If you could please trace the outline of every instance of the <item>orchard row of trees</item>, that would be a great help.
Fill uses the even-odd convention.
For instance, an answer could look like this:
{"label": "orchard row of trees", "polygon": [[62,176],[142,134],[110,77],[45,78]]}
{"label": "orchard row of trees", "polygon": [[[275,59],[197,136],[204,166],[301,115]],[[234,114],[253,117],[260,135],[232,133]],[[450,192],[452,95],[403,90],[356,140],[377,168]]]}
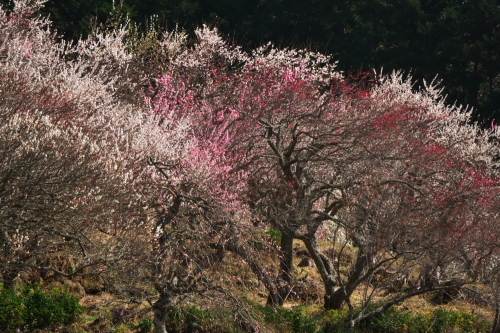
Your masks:
{"label": "orchard row of trees", "polygon": [[249,50],[268,41],[284,46],[313,48],[334,55],[335,59],[340,61],[338,69],[348,72],[369,71],[382,68],[389,72],[393,70],[404,70],[411,73],[420,85],[423,79],[430,81],[438,74],[446,86],[445,91],[449,103],[456,102],[476,108],[476,116],[488,125],[494,118],[499,123],[500,85],[500,58],[500,9],[496,0],[463,1],[459,0],[444,1],[408,0],[386,1],[380,0],[360,1],[286,1],[212,0],[208,1],[188,0],[167,1],[163,0],[83,1],[55,1],[49,0],[42,12],[53,20],[60,31],[69,39],[75,40],[90,33],[95,22],[104,22],[114,7],[140,25],[158,25],[172,28],[178,26],[190,31],[204,23],[217,27],[225,35],[230,35]]}
{"label": "orchard row of trees", "polygon": [[[269,44],[247,52],[224,41],[215,29],[197,28],[195,42],[179,31],[166,32],[158,39],[136,33],[124,26],[98,30],[73,44],[63,42],[52,32],[50,22],[37,16],[43,1],[17,0],[12,11],[0,11],[0,268],[4,286],[11,288],[22,271],[48,271],[68,278],[90,272],[102,277],[115,292],[147,298],[153,288],[157,295],[152,299],[156,332],[166,333],[165,321],[169,311],[185,300],[200,294],[218,305],[232,307],[243,327],[262,332],[266,329],[253,319],[228,286],[239,276],[227,273],[227,266],[239,260],[267,290],[269,303],[280,307],[294,291],[293,241],[302,241],[314,261],[324,287],[324,308],[331,309],[350,308],[350,328],[410,297],[428,292],[481,283],[480,295],[497,309],[496,330],[500,305],[499,294],[499,126],[484,130],[470,120],[471,110],[446,104],[433,83],[415,92],[411,79],[400,73],[353,78],[341,75],[330,56],[301,50],[278,49]],[[390,289],[405,275],[410,280],[379,308],[368,307],[377,295]],[[62,269],[49,259],[58,253],[73,257],[73,266]],[[348,249],[356,255],[346,270],[339,264]],[[278,230],[280,242],[275,244],[265,230]],[[351,296],[362,289],[364,297],[360,303]],[[334,254],[323,253],[325,242],[335,249]],[[375,278],[385,271],[387,278]]]}

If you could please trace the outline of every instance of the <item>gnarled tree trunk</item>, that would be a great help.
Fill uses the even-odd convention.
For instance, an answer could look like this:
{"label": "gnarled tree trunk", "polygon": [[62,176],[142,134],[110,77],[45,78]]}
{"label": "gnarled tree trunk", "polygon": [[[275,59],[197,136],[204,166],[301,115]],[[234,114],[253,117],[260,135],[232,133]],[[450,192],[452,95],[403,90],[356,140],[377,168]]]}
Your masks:
{"label": "gnarled tree trunk", "polygon": [[159,298],[153,305],[154,319],[153,317],[154,327],[154,333],[167,333],[166,324],[168,313],[173,307],[174,305],[172,298],[167,292],[161,292]]}
{"label": "gnarled tree trunk", "polygon": [[300,238],[306,246],[314,261],[322,279],[325,288],[324,305],[325,309],[339,310],[345,302],[346,303],[356,288],[363,281],[363,275],[367,265],[367,256],[362,247],[359,247],[356,263],[352,268],[346,282],[341,284],[339,288],[338,286],[336,272],[333,262],[325,255],[319,249],[315,236],[307,235]]}
{"label": "gnarled tree trunk", "polygon": [[337,285],[335,274],[335,270],[333,264],[328,257],[325,256],[319,249],[316,238],[313,234],[312,236],[308,235],[300,238],[304,243],[310,254],[315,263],[319,273],[323,281],[325,292],[324,298],[325,306],[330,303],[333,299],[338,297],[335,292],[335,289]]}

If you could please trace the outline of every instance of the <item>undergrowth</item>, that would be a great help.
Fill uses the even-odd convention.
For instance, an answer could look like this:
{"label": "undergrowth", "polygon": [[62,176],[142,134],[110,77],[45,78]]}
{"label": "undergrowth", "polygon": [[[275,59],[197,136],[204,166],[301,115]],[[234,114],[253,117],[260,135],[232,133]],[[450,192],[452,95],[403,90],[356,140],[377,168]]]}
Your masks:
{"label": "undergrowth", "polygon": [[[444,333],[451,332],[456,333],[461,332],[466,333],[471,332],[486,333],[491,331],[491,323],[477,315],[462,311],[436,309],[428,313],[413,313],[404,309],[394,308],[388,311],[362,323],[353,330],[354,333]],[[310,307],[298,307],[294,309],[289,309],[264,306],[256,306],[264,322],[275,332],[318,333],[347,332],[348,310],[329,311]]]}
{"label": "undergrowth", "polygon": [[83,309],[79,304],[79,297],[61,290],[44,291],[40,287],[36,286],[23,286],[18,290],[6,289],[0,286],[0,332],[7,332],[32,331],[36,329],[52,328],[61,325],[67,325],[75,321],[79,314],[83,313]]}
{"label": "undergrowth", "polygon": [[[52,329],[59,326],[66,326],[74,322],[84,309],[80,306],[78,297],[61,290],[56,289],[45,291],[38,286],[24,286],[17,290],[5,289],[0,285],[0,331],[8,333],[13,332],[30,332],[42,329]],[[424,313],[416,313],[400,308],[392,308],[386,312],[361,323],[352,332],[357,333],[462,333],[470,332],[485,333],[491,331],[491,324],[477,314],[440,308]],[[347,332],[348,310],[325,310],[318,306],[304,306],[291,309],[260,305],[247,300],[253,311],[253,316],[271,332],[318,333]],[[167,319],[167,326],[170,332],[179,333],[196,331],[224,333],[238,333],[246,331],[234,321],[231,313],[222,309],[202,309],[194,305],[179,307],[171,311]],[[145,316],[134,323],[123,323],[119,331],[150,333],[154,324],[150,316]],[[86,325],[86,329],[93,333],[93,328]]]}
{"label": "undergrowth", "polygon": [[457,311],[442,309],[436,309],[428,313],[413,313],[402,309],[392,308],[386,312],[375,317],[360,324],[356,332],[391,333],[433,333],[456,332],[491,332],[491,326],[488,322],[477,315],[462,311]]}

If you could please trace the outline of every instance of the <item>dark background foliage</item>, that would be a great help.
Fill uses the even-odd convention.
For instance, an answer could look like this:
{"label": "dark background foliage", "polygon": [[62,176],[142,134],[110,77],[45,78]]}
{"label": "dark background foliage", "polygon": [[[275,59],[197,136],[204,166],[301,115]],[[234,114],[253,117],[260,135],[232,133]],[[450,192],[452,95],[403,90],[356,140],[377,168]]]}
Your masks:
{"label": "dark background foliage", "polygon": [[[357,73],[383,69],[384,71],[403,70],[413,75],[418,85],[438,77],[443,83],[448,102],[475,107],[475,117],[488,127],[494,119],[500,123],[500,5],[497,0],[352,0],[348,1],[330,0],[136,0],[122,0],[122,12],[128,14],[133,21],[144,27],[154,14],[160,27],[172,29],[177,26],[185,29],[189,32],[203,23],[218,27],[222,34],[231,36],[235,42],[249,48],[270,41],[282,47],[305,47],[334,55],[339,62],[339,68],[347,73]],[[89,33],[93,25],[104,22],[112,9],[120,4],[119,0],[79,0],[48,0],[42,13],[53,20],[58,30],[68,39],[76,39]]]}

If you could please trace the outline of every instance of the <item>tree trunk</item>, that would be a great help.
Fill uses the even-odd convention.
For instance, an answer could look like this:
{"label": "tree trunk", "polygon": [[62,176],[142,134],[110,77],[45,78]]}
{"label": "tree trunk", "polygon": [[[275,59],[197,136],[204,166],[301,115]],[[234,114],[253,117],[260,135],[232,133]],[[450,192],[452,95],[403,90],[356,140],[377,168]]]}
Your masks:
{"label": "tree trunk", "polygon": [[332,291],[327,291],[327,293],[325,293],[324,300],[324,308],[328,310],[337,310],[341,309],[343,305],[347,302],[350,296],[350,295],[343,286],[332,293],[330,292]]}
{"label": "tree trunk", "polygon": [[366,253],[361,246],[359,247],[356,264],[352,267],[348,278],[346,282],[336,289],[337,284],[335,279],[336,273],[334,266],[330,259],[320,252],[314,234],[299,238],[304,242],[316,265],[322,279],[325,288],[324,305],[325,309],[330,310],[338,310],[342,308],[343,304],[347,302],[354,291],[361,281],[368,262]]}
{"label": "tree trunk", "polygon": [[270,293],[267,300],[267,305],[275,305],[282,306],[288,297],[291,291],[292,280],[293,272],[293,248],[294,232],[288,231],[283,231],[282,234],[280,246],[280,271],[278,275],[276,280],[276,284],[278,289],[278,295],[273,295]]}
{"label": "tree trunk", "polygon": [[331,295],[325,295],[325,303],[324,307],[328,310],[339,310],[350,298],[350,297],[359,284],[363,281],[362,277],[368,263],[367,254],[363,251],[363,247],[359,247],[356,263],[351,269],[349,276],[345,284],[344,284]]}
{"label": "tree trunk", "polygon": [[496,307],[495,312],[495,316],[492,329],[492,333],[500,333],[500,307]]}
{"label": "tree trunk", "polygon": [[[318,246],[316,239],[314,235],[310,235],[301,238],[315,263],[319,273],[322,279],[325,290],[324,300],[325,308],[330,308],[330,304],[339,297],[335,290],[337,285],[336,280],[336,274],[335,270],[334,265],[330,259],[321,252]],[[342,298],[339,302],[343,303],[344,299]]]}
{"label": "tree trunk", "polygon": [[159,298],[153,305],[154,319],[153,317],[154,327],[154,333],[167,333],[166,324],[168,313],[173,307],[173,303],[172,299],[170,295],[166,293],[161,293]]}

